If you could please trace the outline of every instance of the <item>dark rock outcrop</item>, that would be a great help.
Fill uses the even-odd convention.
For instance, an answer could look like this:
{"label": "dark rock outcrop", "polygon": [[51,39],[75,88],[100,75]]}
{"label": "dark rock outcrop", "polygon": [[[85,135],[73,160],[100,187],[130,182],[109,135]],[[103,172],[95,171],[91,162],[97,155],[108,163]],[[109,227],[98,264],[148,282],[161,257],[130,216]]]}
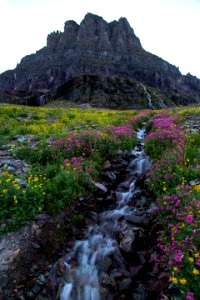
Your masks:
{"label": "dark rock outcrop", "polygon": [[[47,40],[47,46],[41,49],[34,54],[24,57],[14,70],[10,70],[5,72],[0,75],[0,93],[5,97],[13,96],[20,97],[20,93],[30,96],[38,97],[44,94],[44,90],[53,91],[55,95],[55,90],[66,84],[71,80],[77,77],[82,78],[87,75],[91,80],[90,86],[92,84],[92,76],[96,76],[104,78],[109,78],[113,83],[118,77],[118,80],[135,80],[147,85],[167,92],[174,93],[175,103],[179,102],[179,94],[190,98],[181,102],[198,103],[200,100],[200,80],[192,75],[183,76],[177,68],[157,56],[145,51],[142,47],[139,39],[134,32],[125,18],[120,18],[119,20],[108,23],[101,17],[88,13],[79,25],[73,21],[66,21],[64,28],[64,32],[54,32],[48,35]],[[110,96],[115,95],[123,94],[121,91],[110,92]],[[132,95],[133,100],[136,102],[139,96]],[[127,96],[126,87],[124,95]],[[42,105],[46,102],[42,100]]]}

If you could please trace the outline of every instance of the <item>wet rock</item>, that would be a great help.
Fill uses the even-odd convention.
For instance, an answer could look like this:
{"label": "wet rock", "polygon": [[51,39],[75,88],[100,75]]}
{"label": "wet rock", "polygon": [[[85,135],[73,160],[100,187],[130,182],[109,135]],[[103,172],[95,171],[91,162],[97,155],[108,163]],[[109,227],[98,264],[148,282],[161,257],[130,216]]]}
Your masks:
{"label": "wet rock", "polygon": [[109,285],[115,287],[116,285],[116,283],[112,275],[108,275],[107,273],[103,272],[102,272],[100,276],[100,280],[102,284],[107,286]]}
{"label": "wet rock", "polygon": [[42,287],[38,284],[34,284],[33,288],[32,286],[31,292],[35,294],[36,295],[40,292],[41,288]]}
{"label": "wet rock", "polygon": [[125,216],[125,220],[131,223],[142,226],[147,225],[149,221],[145,216],[128,215],[127,215]]}
{"label": "wet rock", "polygon": [[29,299],[35,299],[35,294],[31,291],[26,293],[26,298]]}
{"label": "wet rock", "polygon": [[36,242],[32,242],[31,244],[32,248],[36,249],[36,250],[40,249],[40,245]]}
{"label": "wet rock", "polygon": [[131,296],[131,299],[134,300],[144,300],[148,299],[146,297],[147,295],[145,287],[142,283],[138,283]]}
{"label": "wet rock", "polygon": [[117,177],[116,176],[114,173],[114,172],[109,171],[105,173],[106,177],[112,181],[115,181]]}
{"label": "wet rock", "polygon": [[58,275],[60,276],[64,275],[64,274],[66,270],[66,268],[63,260],[61,259],[59,259],[56,265],[56,270]]}
{"label": "wet rock", "polygon": [[18,294],[15,296],[17,300],[26,300],[25,295],[24,297],[23,293],[19,293],[21,294]]}
{"label": "wet rock", "polygon": [[40,274],[36,280],[36,283],[39,285],[44,285],[46,282],[45,276],[42,274]]}
{"label": "wet rock", "polygon": [[132,282],[133,281],[129,278],[124,278],[123,280],[118,282],[118,285],[119,291],[123,291],[128,290]]}
{"label": "wet rock", "polygon": [[108,189],[102,184],[97,182],[92,181],[97,188],[101,191],[105,193],[107,193]]}
{"label": "wet rock", "polygon": [[100,270],[102,270],[104,272],[108,272],[108,270],[112,264],[112,259],[110,257],[106,256],[105,256],[100,263],[100,267],[99,265]]}
{"label": "wet rock", "polygon": [[123,235],[124,235],[123,239],[121,241],[119,246],[123,251],[128,252],[132,250],[132,245],[135,239],[135,233],[131,230],[125,230],[127,231],[123,231]]}
{"label": "wet rock", "polygon": [[135,277],[142,271],[143,267],[142,265],[139,265],[135,266],[130,266],[130,275],[132,278]]}
{"label": "wet rock", "polygon": [[6,274],[0,274],[0,288],[5,288],[7,286],[8,282],[8,278]]}
{"label": "wet rock", "polygon": [[108,289],[104,287],[100,287],[100,294],[101,300],[108,300],[109,298],[109,290]]}
{"label": "wet rock", "polygon": [[146,257],[146,251],[141,251],[137,252],[137,253],[141,264],[144,265],[146,261],[145,255]]}

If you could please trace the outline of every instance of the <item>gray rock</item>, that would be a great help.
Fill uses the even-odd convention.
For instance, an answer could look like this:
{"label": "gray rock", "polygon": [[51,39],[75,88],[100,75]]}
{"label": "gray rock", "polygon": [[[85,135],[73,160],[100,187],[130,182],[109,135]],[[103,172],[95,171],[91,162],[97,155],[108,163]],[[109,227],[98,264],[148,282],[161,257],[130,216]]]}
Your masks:
{"label": "gray rock", "polygon": [[0,277],[0,288],[5,288],[7,286],[8,282],[8,278],[6,274],[1,274]]}
{"label": "gray rock", "polygon": [[128,252],[132,250],[132,245],[135,239],[135,233],[131,230],[127,230],[123,232],[124,237],[123,238],[120,242],[120,243],[119,247],[124,251]]}
{"label": "gray rock", "polygon": [[103,272],[100,274],[100,278],[101,284],[109,286],[108,285],[115,287],[113,286],[116,286],[116,283],[112,275],[108,275],[107,273]]}
{"label": "gray rock", "polygon": [[132,282],[133,281],[129,278],[124,278],[123,280],[118,282],[119,291],[123,291],[128,290]]}
{"label": "gray rock", "polygon": [[44,285],[46,282],[45,276],[42,274],[40,274],[36,280],[36,283],[39,285]]}

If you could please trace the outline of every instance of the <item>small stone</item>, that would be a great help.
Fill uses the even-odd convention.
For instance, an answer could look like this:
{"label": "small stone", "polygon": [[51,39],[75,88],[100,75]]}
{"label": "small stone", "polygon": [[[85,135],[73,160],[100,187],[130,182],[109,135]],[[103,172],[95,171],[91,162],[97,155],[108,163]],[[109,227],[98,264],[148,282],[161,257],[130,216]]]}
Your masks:
{"label": "small stone", "polygon": [[35,299],[35,294],[32,292],[27,292],[26,294],[26,298],[29,299]]}
{"label": "small stone", "polygon": [[115,285],[116,287],[116,283],[113,277],[114,276],[109,276],[107,273],[103,272],[102,272],[100,276],[101,283],[105,285],[110,285],[114,287]]}
{"label": "small stone", "polygon": [[2,150],[1,152],[0,150],[0,156],[6,156],[10,155],[10,152],[6,150]]}
{"label": "small stone", "polygon": [[16,294],[16,299],[21,300],[25,300],[25,298],[23,294],[18,294],[17,296]]}
{"label": "small stone", "polygon": [[40,249],[40,245],[38,243],[34,242],[32,242],[31,245],[34,249]]}
{"label": "small stone", "polygon": [[107,160],[103,163],[102,167],[102,170],[106,170],[110,168],[111,166],[111,164],[109,160]]}
{"label": "small stone", "polygon": [[31,292],[35,294],[36,295],[40,292],[41,288],[38,284],[35,284],[32,288]]}
{"label": "small stone", "polygon": [[107,177],[112,180],[115,181],[117,177],[116,176],[113,172],[109,171],[107,172],[106,173]]}
{"label": "small stone", "polygon": [[42,274],[40,274],[37,279],[36,282],[36,283],[40,285],[44,285],[46,282],[45,276]]}
{"label": "small stone", "polygon": [[22,137],[20,137],[16,140],[20,143],[24,143],[26,140],[26,139],[23,135]]}
{"label": "small stone", "polygon": [[66,269],[65,265],[62,259],[59,259],[56,265],[57,273],[60,277],[61,276],[65,273]]}
{"label": "small stone", "polygon": [[35,232],[35,237],[38,238],[39,238],[42,232],[42,230],[41,229],[37,229]]}
{"label": "small stone", "polygon": [[147,217],[146,219],[144,216],[140,217],[142,216],[131,215],[127,215],[126,217],[125,215],[125,220],[131,223],[139,225],[143,225],[148,223]]}
{"label": "small stone", "polygon": [[0,245],[0,251],[4,250],[6,248],[2,245]]}
{"label": "small stone", "polygon": [[119,287],[119,291],[121,291],[128,290],[130,285],[132,282],[133,281],[129,278],[126,278],[124,279],[118,283]]}
{"label": "small stone", "polygon": [[123,232],[124,237],[121,241],[119,246],[121,247],[119,248],[125,251],[128,252],[132,250],[132,246],[133,242],[135,239],[135,235],[133,231],[131,230],[125,230],[127,231]]}
{"label": "small stone", "polygon": [[7,169],[9,172],[14,172],[15,170],[15,168],[11,166],[8,166]]}
{"label": "small stone", "polygon": [[7,278],[6,274],[2,274],[1,276],[0,274],[0,288],[5,288],[7,286],[8,282],[8,276]]}
{"label": "small stone", "polygon": [[33,223],[32,226],[32,231],[35,231],[40,228],[39,227],[37,224]]}
{"label": "small stone", "polygon": [[101,190],[102,191],[106,193],[108,191],[106,187],[102,184],[97,182],[93,182],[95,186]]}

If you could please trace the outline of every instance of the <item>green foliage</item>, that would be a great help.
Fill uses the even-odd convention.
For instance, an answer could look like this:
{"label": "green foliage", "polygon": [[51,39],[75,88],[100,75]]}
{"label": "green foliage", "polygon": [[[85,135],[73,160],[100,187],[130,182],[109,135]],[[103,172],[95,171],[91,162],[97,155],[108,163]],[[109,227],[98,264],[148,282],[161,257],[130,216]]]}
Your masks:
{"label": "green foliage", "polygon": [[[0,181],[0,200],[1,204],[0,219],[0,224],[5,222],[6,226],[2,227],[0,231],[6,232],[8,230],[18,227],[23,224],[24,224],[37,213],[43,209],[44,198],[45,194],[43,189],[44,185],[45,178],[41,175],[34,174],[29,174],[26,181],[14,177],[14,175],[9,173],[5,171],[1,174]],[[9,220],[9,222],[5,221]]]}
{"label": "green foliage", "polygon": [[18,158],[25,160],[29,163],[35,165],[33,164],[38,164],[45,165],[50,162],[53,162],[55,159],[54,153],[51,150],[48,144],[43,144],[38,148],[31,148],[27,146],[23,146],[15,150],[15,156]]}
{"label": "green foliage", "polygon": [[48,213],[55,213],[62,209],[68,205],[79,196],[83,193],[83,189],[80,185],[77,179],[76,174],[75,172],[68,172],[65,170],[61,170],[57,175],[52,178],[47,180],[44,191],[45,191],[46,195],[45,204],[45,209],[46,209]]}
{"label": "green foliage", "polygon": [[71,222],[77,226],[80,226],[84,224],[85,218],[84,214],[80,213],[76,214],[75,214],[70,217]]}

